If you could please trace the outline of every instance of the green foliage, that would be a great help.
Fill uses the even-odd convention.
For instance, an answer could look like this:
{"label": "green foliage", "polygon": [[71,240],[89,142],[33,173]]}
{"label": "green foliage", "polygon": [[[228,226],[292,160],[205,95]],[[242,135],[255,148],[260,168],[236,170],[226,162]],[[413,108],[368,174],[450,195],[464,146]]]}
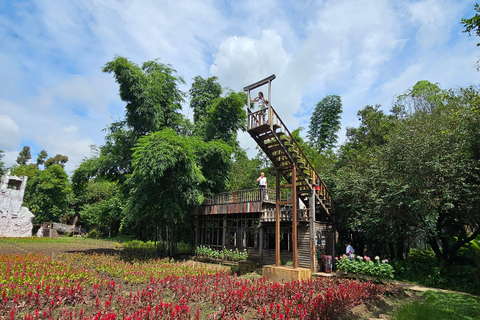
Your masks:
{"label": "green foliage", "polygon": [[427,291],[423,293],[425,300],[423,303],[417,302],[401,306],[394,312],[394,319],[399,320],[435,320],[439,319],[452,320],[459,320],[480,319],[480,298],[462,294],[452,293],[445,293],[433,291]]}
{"label": "green foliage", "polygon": [[[480,7],[478,3],[477,2],[474,6],[476,14],[471,18],[465,19],[461,19],[461,21],[465,29],[463,32],[468,33],[470,37],[472,33],[473,32],[476,36],[480,36],[480,14],[479,16],[480,11]],[[477,43],[477,46],[480,46],[480,43]]]}
{"label": "green foliage", "polygon": [[36,165],[32,164],[28,164],[22,165],[14,164],[10,169],[11,174],[17,176],[22,176],[20,177],[27,176],[29,180],[30,179],[37,175],[41,172],[37,167]]}
{"label": "green foliage", "polygon": [[22,150],[19,153],[19,155],[16,160],[17,164],[22,165],[26,165],[29,160],[31,159],[31,155],[30,148],[29,146],[24,146]]}
{"label": "green foliage", "polygon": [[5,175],[6,170],[4,165],[5,165],[3,161],[2,160],[2,159],[4,156],[5,155],[3,150],[0,149],[0,175],[1,177],[4,173]]}
{"label": "green foliage", "polygon": [[261,161],[257,158],[249,159],[246,153],[246,151],[240,148],[236,148],[233,158],[232,168],[230,176],[230,180],[229,190],[240,190],[257,188],[259,183],[255,182],[259,175],[259,169],[261,165]]}
{"label": "green foliage", "polygon": [[38,154],[36,162],[37,167],[44,164],[46,159],[48,158],[48,154],[46,150],[42,149]]}
{"label": "green foliage", "polygon": [[224,260],[229,261],[244,261],[248,259],[248,254],[245,248],[243,252],[238,250],[238,247],[234,250],[224,248],[220,251],[208,247],[202,246],[198,246],[195,252],[196,256],[203,258],[214,259]]}
{"label": "green foliage", "polygon": [[151,241],[147,241],[145,242],[137,240],[133,240],[125,242],[122,244],[124,249],[156,249],[156,245],[155,242]]}
{"label": "green foliage", "polygon": [[232,146],[236,146],[236,134],[238,130],[246,130],[246,114],[244,108],[244,100],[242,95],[233,92],[224,98],[221,97],[214,100],[211,107],[207,112],[207,116],[205,120],[205,141],[218,140],[223,140]]}
{"label": "green foliage", "polygon": [[205,179],[200,186],[201,191],[205,194],[212,194],[225,192],[229,183],[232,163],[231,158],[233,148],[221,140],[217,141],[212,141],[205,143],[198,141],[195,142],[196,146],[195,147],[196,163],[199,167]]}
{"label": "green foliage", "polygon": [[184,83],[183,79],[175,76],[176,71],[169,65],[162,64],[157,60],[144,62],[141,68],[122,56],[116,56],[114,60],[106,63],[102,71],[113,74],[117,82],[120,86],[120,98],[127,103],[126,108],[126,123],[134,132],[136,136],[141,136],[151,132],[158,131],[165,127],[175,128],[178,124],[181,118],[180,112],[184,94],[178,88],[179,84]]}
{"label": "green foliage", "polygon": [[454,263],[448,263],[442,260],[438,260],[432,250],[412,250],[405,261],[392,261],[396,271],[396,279],[406,281],[412,282],[427,286],[454,290],[476,294],[480,294],[480,268],[471,264],[469,265],[462,265]]}
{"label": "green foliage", "polygon": [[83,224],[88,230],[95,229],[102,235],[116,235],[120,227],[124,214],[125,201],[124,201],[118,185],[116,182],[103,181],[95,181],[91,180],[80,196],[77,200],[80,206],[79,215]]}
{"label": "green foliage", "polygon": [[218,77],[211,77],[204,79],[200,76],[196,76],[189,91],[190,96],[191,98],[190,102],[190,106],[193,110],[194,114],[194,123],[196,124],[202,121],[205,116],[207,116],[207,112],[211,107],[215,99],[219,98],[222,93],[222,88],[218,81]]}
{"label": "green foliage", "polygon": [[439,259],[453,261],[461,247],[476,237],[480,232],[480,212],[476,209],[480,203],[478,188],[480,173],[477,164],[480,158],[478,123],[479,96],[476,88],[437,92],[438,86],[423,81],[407,92],[408,100],[414,100],[412,112],[402,115],[386,115],[377,108],[367,107],[361,110],[361,125],[356,129],[351,129],[348,133],[349,141],[341,147],[335,184],[338,222],[352,230],[359,230],[370,252],[402,258],[405,244],[411,239],[419,237],[425,239],[432,248]]}
{"label": "green foliage", "polygon": [[190,208],[201,203],[203,199],[199,186],[206,181],[197,163],[195,151],[203,142],[193,137],[180,136],[174,131],[170,129],[165,129],[140,138],[133,156],[133,166],[134,170],[127,180],[131,190],[127,206],[129,216],[134,218],[135,223],[139,228],[144,224],[160,226],[167,226],[173,230],[186,219]]}
{"label": "green foliage", "polygon": [[364,256],[366,257],[357,256],[351,260],[346,256],[342,256],[336,260],[336,266],[339,271],[344,271],[350,273],[360,274],[364,275],[371,276],[381,279],[393,279],[395,270],[394,270],[393,266],[389,264],[387,259],[380,261],[380,257],[376,256],[373,262],[370,257]]}
{"label": "green foliage", "polygon": [[438,83],[434,84],[426,80],[422,80],[417,82],[414,86],[398,97],[392,108],[392,112],[397,116],[403,116],[417,112],[423,112],[430,113],[441,103],[442,95],[442,91]]}
{"label": "green foliage", "polygon": [[[57,154],[53,157],[51,157],[47,159],[44,163],[45,168],[47,168],[52,165],[55,164],[57,164],[64,168],[65,163],[68,162],[68,157],[64,155],[58,154]],[[37,158],[37,162],[38,164],[38,160]]]}
{"label": "green foliage", "polygon": [[338,139],[338,131],[341,127],[341,121],[342,106],[341,97],[336,95],[328,95],[317,103],[316,107],[311,116],[308,134],[309,137],[314,149],[319,153],[327,150],[331,150],[335,145]]}
{"label": "green foliage", "polygon": [[39,223],[51,221],[59,221],[60,217],[68,216],[72,213],[69,208],[72,194],[67,175],[61,166],[54,164],[39,173],[28,180],[24,199],[24,203],[35,216],[34,223]]}

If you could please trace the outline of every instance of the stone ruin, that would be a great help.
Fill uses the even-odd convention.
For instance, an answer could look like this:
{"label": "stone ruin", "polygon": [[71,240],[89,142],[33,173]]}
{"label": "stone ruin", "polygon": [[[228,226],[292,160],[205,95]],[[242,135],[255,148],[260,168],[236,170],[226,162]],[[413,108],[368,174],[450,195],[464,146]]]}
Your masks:
{"label": "stone ruin", "polygon": [[0,237],[31,237],[33,225],[32,222],[34,216],[27,208],[22,206],[24,194],[27,181],[27,177],[10,176],[10,171],[1,178],[0,193]]}

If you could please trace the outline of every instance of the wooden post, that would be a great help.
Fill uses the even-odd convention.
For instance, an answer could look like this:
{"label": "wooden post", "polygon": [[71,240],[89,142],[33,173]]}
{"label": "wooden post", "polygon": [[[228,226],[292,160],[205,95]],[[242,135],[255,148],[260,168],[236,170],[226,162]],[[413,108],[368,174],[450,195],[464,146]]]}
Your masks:
{"label": "wooden post", "polygon": [[268,83],[268,118],[268,122],[271,128],[273,125],[273,114],[271,106],[271,80],[269,80]]}
{"label": "wooden post", "polygon": [[259,262],[261,266],[263,263],[263,244],[263,236],[264,238],[263,231],[263,227],[264,226],[260,225],[259,232],[259,239],[258,243],[259,253]]}
{"label": "wooden post", "polygon": [[297,244],[297,206],[296,173],[296,166],[294,162],[292,170],[292,225],[293,247],[293,267],[294,269],[298,268]]}
{"label": "wooden post", "polygon": [[314,185],[310,199],[309,203],[310,209],[309,224],[310,222],[310,264],[311,272],[312,274],[317,271],[316,270],[316,263],[315,232],[315,218],[316,194],[315,185]]}
{"label": "wooden post", "polygon": [[[247,92],[247,110],[249,110],[251,102],[250,91],[249,89]],[[252,118],[250,114],[248,114],[248,118],[249,118],[247,122],[247,130],[251,129],[254,126],[251,124]]]}
{"label": "wooden post", "polygon": [[275,264],[276,266],[280,266],[280,213],[279,215],[280,207],[280,177],[279,170],[276,170],[276,200],[275,221]]}

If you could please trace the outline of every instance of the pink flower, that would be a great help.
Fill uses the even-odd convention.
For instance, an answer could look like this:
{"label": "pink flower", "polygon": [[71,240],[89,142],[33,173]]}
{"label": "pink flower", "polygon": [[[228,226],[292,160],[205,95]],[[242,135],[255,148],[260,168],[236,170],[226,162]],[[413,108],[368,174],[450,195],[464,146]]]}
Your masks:
{"label": "pink flower", "polygon": [[367,256],[364,256],[364,259],[367,261],[371,261],[371,258]]}

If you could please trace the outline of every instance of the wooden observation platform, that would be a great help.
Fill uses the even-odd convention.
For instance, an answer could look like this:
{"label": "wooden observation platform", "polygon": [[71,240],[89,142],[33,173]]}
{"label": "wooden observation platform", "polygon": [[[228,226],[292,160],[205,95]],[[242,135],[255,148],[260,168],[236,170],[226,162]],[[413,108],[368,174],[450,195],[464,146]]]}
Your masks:
{"label": "wooden observation platform", "polygon": [[[247,131],[271,161],[276,171],[276,182],[275,189],[267,189],[264,198],[260,199],[259,189],[243,190],[218,194],[206,199],[202,207],[197,210],[197,227],[196,244],[220,249],[224,247],[248,250],[250,260],[262,264],[273,264],[280,266],[281,262],[292,261],[293,268],[303,267],[310,268],[312,273],[318,271],[317,252],[334,256],[334,225],[332,196],[324,182],[318,177],[320,189],[315,191],[317,172],[272,106],[271,83],[275,78],[275,74],[262,80],[244,88],[248,96],[248,107],[251,101],[251,91],[261,86],[268,85],[268,107],[263,110],[253,111],[247,108]],[[281,184],[282,179],[287,182]]]}

